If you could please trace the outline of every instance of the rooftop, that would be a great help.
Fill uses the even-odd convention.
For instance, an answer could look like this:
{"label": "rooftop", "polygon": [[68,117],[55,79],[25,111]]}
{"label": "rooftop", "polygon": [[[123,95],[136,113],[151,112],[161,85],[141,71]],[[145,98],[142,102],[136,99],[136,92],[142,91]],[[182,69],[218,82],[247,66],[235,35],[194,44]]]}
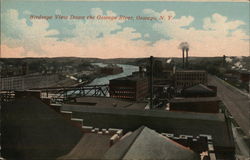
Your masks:
{"label": "rooftop", "polygon": [[107,97],[79,97],[81,98],[76,98],[76,103],[71,103],[77,105],[80,107],[84,107],[91,106],[99,108],[124,108],[135,109],[139,109],[144,110],[147,104],[146,102],[138,102],[128,101],[120,99]]}
{"label": "rooftop", "polygon": [[110,147],[109,144],[111,136],[112,135],[102,135],[94,133],[85,133],[84,135],[75,147],[67,154],[58,158],[58,160],[69,160],[73,159],[78,160],[87,159],[85,160],[92,159],[101,159],[102,157],[107,151]]}
{"label": "rooftop", "polygon": [[77,145],[67,154],[58,158],[57,160],[64,160],[75,159],[79,160],[88,159],[111,159],[115,160],[122,159],[159,159],[170,160],[175,159],[182,160],[198,160],[200,156],[190,149],[150,129],[144,126],[140,127],[133,132],[128,133],[122,137],[115,143],[110,147],[110,141],[111,135],[105,135],[93,133],[86,133],[81,139]]}
{"label": "rooftop", "polygon": [[[200,134],[208,134],[213,136],[214,140],[214,145],[217,147],[227,147],[231,148],[234,147],[234,143],[232,139],[231,131],[229,127],[225,118],[224,114],[218,113],[207,113],[183,112],[174,112],[162,110],[136,110],[120,108],[100,108],[92,106],[84,107],[79,107],[75,105],[63,105],[61,109],[67,111],[71,111],[76,118],[83,118],[86,125],[95,126],[101,128],[120,128],[126,131],[130,131],[135,129],[142,125],[147,126],[159,132],[169,132],[177,135],[184,134],[196,136]],[[98,115],[98,117],[92,116],[94,115]]]}
{"label": "rooftop", "polygon": [[208,87],[202,84],[198,84],[193,86],[192,86],[184,89],[183,92],[188,93],[213,93],[214,91]]}
{"label": "rooftop", "polygon": [[50,159],[54,159],[59,156],[68,153],[77,143],[81,139],[82,135],[81,130],[73,126],[66,120],[61,116],[40,100],[32,97],[26,97],[28,98],[17,99],[14,101],[7,104],[2,104],[2,113],[1,118],[2,122],[2,154],[5,158],[10,159],[25,159],[34,160],[41,159],[45,160]]}
{"label": "rooftop", "polygon": [[104,156],[104,159],[158,159],[171,160],[175,159],[182,160],[199,160],[199,156],[196,153],[189,149],[177,143],[170,139],[159,134],[153,130],[150,129],[146,127],[142,126],[131,134],[127,136],[123,139],[114,144],[107,152]]}
{"label": "rooftop", "polygon": [[219,101],[221,100],[217,97],[206,97],[192,98],[183,98],[179,97],[181,98],[175,98],[170,100],[170,103],[178,103],[193,102],[208,102]]}

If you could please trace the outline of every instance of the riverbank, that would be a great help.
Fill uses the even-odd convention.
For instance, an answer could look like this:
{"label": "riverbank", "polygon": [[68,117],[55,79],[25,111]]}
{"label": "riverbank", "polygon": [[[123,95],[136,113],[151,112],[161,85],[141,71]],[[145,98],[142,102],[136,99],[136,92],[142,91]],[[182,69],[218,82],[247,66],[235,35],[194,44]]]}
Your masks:
{"label": "riverbank", "polygon": [[89,71],[83,71],[69,75],[52,87],[65,87],[74,86],[93,85],[102,85],[109,84],[109,80],[117,78],[124,77],[131,75],[132,75],[132,73],[137,71],[139,70],[138,66],[122,64],[117,64],[117,67],[120,69],[115,69],[115,72],[102,72],[102,68],[104,68],[108,66],[108,64],[100,63],[93,63],[91,64],[95,66],[95,70]]}
{"label": "riverbank", "polygon": [[[88,84],[91,85],[105,85],[109,84],[109,80],[117,78],[125,77],[131,75],[132,75],[133,72],[139,71],[139,67],[138,66],[130,65],[122,64],[118,64],[116,65],[123,68],[123,72],[118,74],[113,75],[109,75],[102,77],[97,78],[92,81],[92,82]],[[105,66],[105,64],[101,63],[96,64],[100,66]]]}

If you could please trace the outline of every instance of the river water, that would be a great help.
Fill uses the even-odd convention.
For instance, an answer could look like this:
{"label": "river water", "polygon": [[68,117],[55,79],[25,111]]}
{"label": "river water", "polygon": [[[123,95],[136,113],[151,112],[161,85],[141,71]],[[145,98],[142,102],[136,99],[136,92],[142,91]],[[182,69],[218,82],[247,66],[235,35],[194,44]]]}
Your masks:
{"label": "river water", "polygon": [[[139,71],[139,67],[137,66],[121,64],[117,64],[118,66],[123,68],[123,72],[119,74],[114,75],[110,75],[103,77],[97,78],[95,79],[90,83],[87,85],[107,85],[109,84],[109,80],[111,80],[117,78],[125,77],[131,75],[132,75],[133,72],[138,71]],[[67,91],[67,95],[71,95],[72,96],[77,95],[82,92],[80,90],[76,91],[72,90],[73,91],[69,90],[71,91]],[[93,65],[97,65],[101,67],[103,67],[107,66],[107,64],[99,63],[92,63]],[[94,89],[92,92],[92,90],[87,93],[87,96],[90,96],[94,94]],[[109,94],[106,95],[109,96]]]}
{"label": "river water", "polygon": [[[109,75],[104,77],[98,78],[97,78],[90,83],[88,84],[91,85],[104,85],[109,84],[109,80],[116,79],[116,78],[125,77],[131,75],[132,75],[133,72],[138,71],[139,71],[139,67],[137,66],[129,65],[121,64],[117,64],[118,66],[123,68],[123,72],[119,74],[113,75]],[[107,64],[99,63],[92,63],[93,65],[97,65],[101,67],[103,67],[107,66]]]}

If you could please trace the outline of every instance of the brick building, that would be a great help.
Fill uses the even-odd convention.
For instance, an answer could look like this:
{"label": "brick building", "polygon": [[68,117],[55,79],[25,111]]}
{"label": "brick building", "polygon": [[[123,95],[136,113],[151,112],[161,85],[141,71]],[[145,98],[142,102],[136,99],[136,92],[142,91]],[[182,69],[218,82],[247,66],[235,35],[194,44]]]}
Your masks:
{"label": "brick building", "polygon": [[203,97],[201,98],[175,98],[170,101],[170,111],[187,111],[192,112],[209,113],[219,113],[219,105],[220,99],[217,97]]}
{"label": "brick building", "polygon": [[136,76],[129,76],[127,77],[118,78],[116,79],[110,80],[109,84],[110,90],[110,97],[114,98],[118,98],[134,100],[140,100],[148,96],[149,89],[149,85],[148,78],[144,77]]}
{"label": "brick building", "polygon": [[148,96],[149,89],[149,85],[148,78],[139,76],[127,76],[129,77],[124,77],[110,80],[109,83],[109,87],[110,89],[109,94],[110,92],[110,97],[115,98],[120,98],[134,100],[140,100]]}
{"label": "brick building", "polygon": [[207,72],[203,70],[179,70],[175,72],[175,86],[178,88],[184,88],[192,86],[198,84],[207,84]]}

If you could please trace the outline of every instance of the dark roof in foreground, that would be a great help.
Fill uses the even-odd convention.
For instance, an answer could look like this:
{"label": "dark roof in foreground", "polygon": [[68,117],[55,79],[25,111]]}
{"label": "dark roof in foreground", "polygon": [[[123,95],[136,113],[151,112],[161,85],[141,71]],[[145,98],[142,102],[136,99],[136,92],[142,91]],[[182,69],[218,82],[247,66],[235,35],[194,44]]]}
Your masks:
{"label": "dark roof in foreground", "polygon": [[215,147],[223,147],[230,148],[234,147],[234,142],[232,138],[232,132],[229,125],[228,126],[228,121],[222,113],[205,113],[183,112],[174,112],[162,110],[137,110],[118,108],[98,108],[93,106],[85,107],[81,107],[74,105],[65,105],[60,109],[67,111],[71,111],[74,118],[79,118],[84,120],[85,125],[93,126],[101,128],[120,128],[126,131],[134,130],[143,125],[147,126],[161,133],[164,132],[172,133],[177,135],[184,134],[196,136],[200,134],[205,134],[212,135]]}
{"label": "dark roof in foreground", "polygon": [[132,135],[129,135],[112,146],[104,156],[104,159],[110,159],[114,160],[123,159],[152,159],[171,160],[175,159],[182,160],[199,160],[199,156],[196,153],[189,149],[181,145],[166,137],[164,137],[153,130],[150,129],[146,127],[142,126],[131,134]]}
{"label": "dark roof in foreground", "polygon": [[102,135],[94,133],[85,133],[84,135],[77,145],[66,155],[58,158],[58,160],[72,160],[70,159],[79,160],[87,160],[92,159],[96,160],[101,159],[104,154],[109,148],[109,144],[111,136],[112,135]]}
{"label": "dark roof in foreground", "polygon": [[18,99],[8,104],[3,104],[2,109],[2,154],[5,158],[9,159],[28,160],[50,160],[67,153],[76,145],[82,136],[82,132],[78,128],[71,126],[70,122],[66,120],[60,115],[53,110],[47,105],[38,99],[30,97],[26,97],[28,98]]}

